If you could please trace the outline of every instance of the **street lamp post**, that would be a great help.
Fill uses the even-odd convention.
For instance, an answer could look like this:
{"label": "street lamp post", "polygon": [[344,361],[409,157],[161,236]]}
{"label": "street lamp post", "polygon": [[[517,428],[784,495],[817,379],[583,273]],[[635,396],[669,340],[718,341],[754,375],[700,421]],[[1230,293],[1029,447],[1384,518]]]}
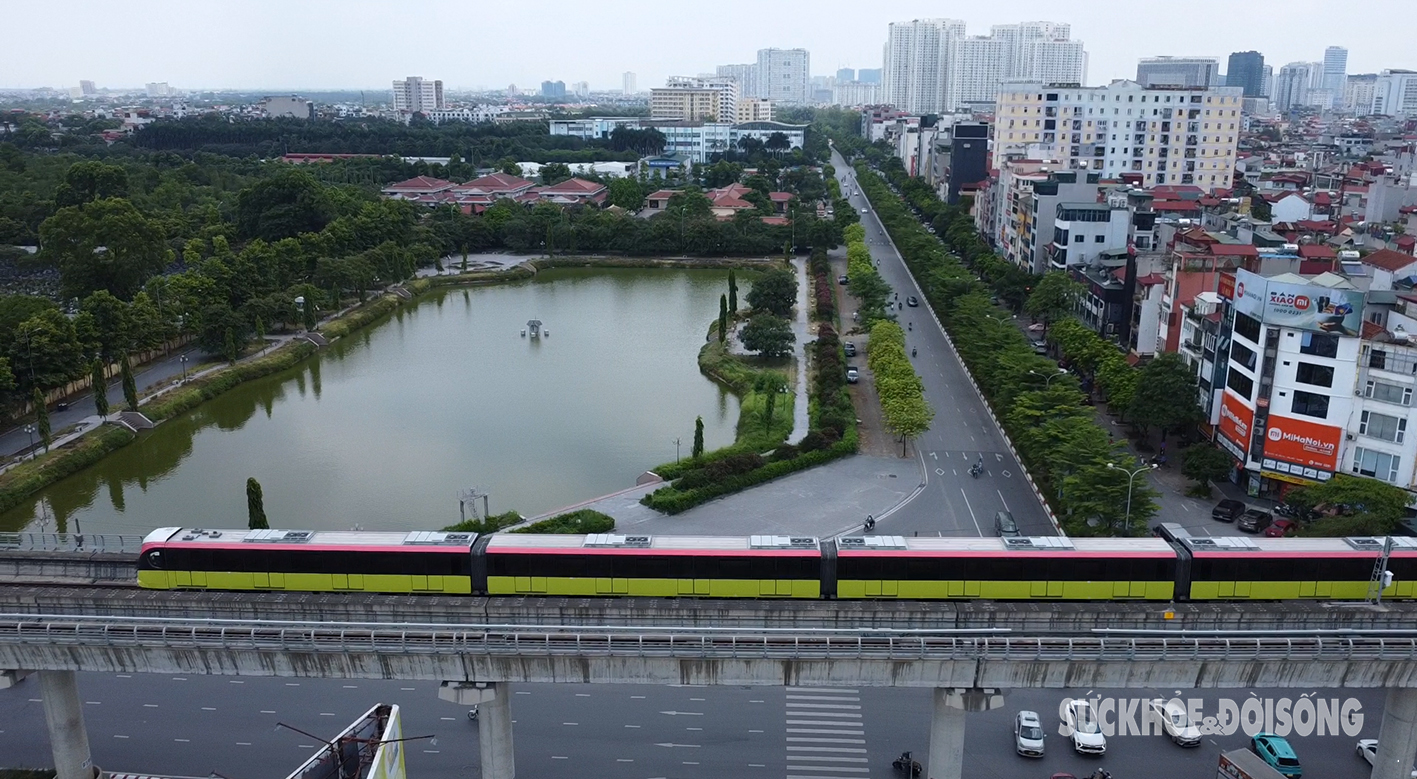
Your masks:
{"label": "street lamp post", "polygon": [[1110,469],[1118,470],[1128,474],[1128,489],[1126,507],[1126,512],[1124,522],[1124,534],[1130,535],[1129,531],[1130,515],[1130,507],[1132,498],[1133,482],[1136,475],[1145,472],[1156,469],[1159,465],[1153,463],[1133,470],[1129,470],[1124,468],[1120,468],[1110,461],[1106,466]]}
{"label": "street lamp post", "polygon": [[28,434],[30,443],[29,446],[30,456],[33,457],[34,444],[34,440],[33,436],[35,431],[35,426],[32,424],[27,424],[23,426],[25,431]]}
{"label": "street lamp post", "polygon": [[188,354],[184,353],[178,357],[182,370],[182,382],[184,385],[187,377],[187,363],[189,359]]}
{"label": "street lamp post", "polygon": [[302,332],[304,328],[304,314],[306,301],[304,296],[297,296],[294,300],[298,315],[301,319]]}
{"label": "street lamp post", "polygon": [[1041,377],[1045,379],[1045,388],[1050,387],[1051,381],[1067,373],[1066,369],[1059,368],[1057,373],[1051,375],[1041,374],[1033,370],[1029,370],[1029,374]]}

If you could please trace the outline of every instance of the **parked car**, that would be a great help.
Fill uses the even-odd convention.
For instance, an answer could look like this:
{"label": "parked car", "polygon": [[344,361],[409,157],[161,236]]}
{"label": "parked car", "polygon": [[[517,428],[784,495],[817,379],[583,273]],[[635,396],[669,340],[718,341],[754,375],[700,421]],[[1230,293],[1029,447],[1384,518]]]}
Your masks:
{"label": "parked car", "polygon": [[1278,538],[1291,536],[1297,533],[1299,526],[1295,520],[1283,518],[1276,518],[1263,532],[1264,537]]}
{"label": "parked car", "polygon": [[849,285],[849,276],[845,274],[839,275],[838,281],[840,285]]}
{"label": "parked car", "polygon": [[1075,751],[1082,754],[1106,754],[1106,740],[1093,707],[1087,700],[1074,699],[1069,702],[1063,711],[1063,723],[1072,730],[1071,738]]}
{"label": "parked car", "polygon": [[1153,713],[1161,723],[1166,734],[1176,744],[1186,747],[1199,746],[1201,739],[1200,729],[1189,718],[1184,707],[1177,701],[1164,701],[1160,699],[1154,699],[1149,703]]}
{"label": "parked car", "polygon": [[1254,509],[1248,509],[1240,516],[1237,523],[1237,529],[1243,532],[1254,533],[1260,533],[1267,529],[1272,524],[1272,517],[1269,513]]}
{"label": "parked car", "polygon": [[859,380],[859,373],[856,367],[847,367],[846,374],[847,382],[853,384],[857,383]]}
{"label": "parked car", "polygon": [[1014,722],[1016,749],[1018,755],[1030,757],[1042,757],[1044,753],[1044,740],[1045,736],[1037,713],[1032,711],[1019,711]]}
{"label": "parked car", "polygon": [[996,534],[1000,537],[1019,537],[1022,535],[1010,511],[997,511],[995,517],[995,526]]}
{"label": "parked car", "polygon": [[1252,737],[1251,744],[1251,750],[1265,762],[1274,768],[1281,774],[1289,779],[1296,779],[1302,775],[1302,768],[1296,754],[1286,739],[1275,734],[1262,732]]}
{"label": "parked car", "polygon": [[1040,355],[1047,355],[1047,345],[1046,341],[1040,338],[1031,338],[1030,340],[1034,353]]}
{"label": "parked car", "polygon": [[908,296],[906,300],[907,306],[912,307],[918,307],[919,303],[918,299],[914,296]]}
{"label": "parked car", "polygon": [[1378,740],[1374,739],[1362,739],[1357,742],[1356,752],[1359,757],[1365,760],[1370,766],[1374,765],[1376,758],[1376,752],[1378,744]]}
{"label": "parked car", "polygon": [[846,356],[850,357],[857,355],[857,349],[854,342],[844,342],[844,349]]}
{"label": "parked car", "polygon": [[1233,522],[1242,514],[1247,510],[1246,504],[1240,501],[1232,499],[1222,499],[1212,510],[1212,519],[1225,522]]}

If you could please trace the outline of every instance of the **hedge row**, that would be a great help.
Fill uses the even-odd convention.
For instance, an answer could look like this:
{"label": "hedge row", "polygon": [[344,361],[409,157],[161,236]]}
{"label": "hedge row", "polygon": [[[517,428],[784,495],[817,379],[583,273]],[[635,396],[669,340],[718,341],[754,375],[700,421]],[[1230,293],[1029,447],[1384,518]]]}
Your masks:
{"label": "hedge row", "polygon": [[470,519],[442,528],[446,532],[470,532],[482,534],[491,533],[521,523],[524,519],[517,511],[511,511],[500,514],[488,516],[485,520]]}
{"label": "hedge row", "polygon": [[802,452],[791,458],[771,462],[749,472],[733,475],[716,482],[692,489],[681,491],[672,486],[663,487],[645,496],[641,501],[645,505],[668,514],[676,514],[718,497],[743,490],[771,480],[855,453],[856,449],[856,440],[854,435],[849,439],[843,439],[824,449]]}
{"label": "hedge row", "polygon": [[172,391],[141,407],[143,413],[154,422],[171,418],[187,411],[230,390],[243,383],[291,368],[317,351],[317,346],[302,339],[289,342],[263,358],[230,366],[189,381],[179,389]]}
{"label": "hedge row", "polygon": [[614,530],[615,520],[609,515],[590,509],[581,509],[552,517],[512,531],[514,533],[537,534],[583,534],[606,533]]}
{"label": "hedge row", "polygon": [[136,436],[127,429],[119,426],[105,426],[96,432],[82,437],[33,460],[19,464],[0,475],[0,513],[12,509],[37,492],[97,462],[110,453],[132,442]]}

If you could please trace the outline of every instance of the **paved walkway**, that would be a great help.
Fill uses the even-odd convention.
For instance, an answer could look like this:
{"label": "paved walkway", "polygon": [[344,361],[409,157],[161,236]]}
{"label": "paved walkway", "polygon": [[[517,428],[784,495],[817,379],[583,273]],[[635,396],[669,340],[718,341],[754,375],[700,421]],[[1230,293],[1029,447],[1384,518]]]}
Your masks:
{"label": "paved walkway", "polygon": [[796,314],[792,327],[795,336],[794,355],[797,368],[796,373],[793,429],[787,440],[790,444],[798,444],[809,432],[808,365],[806,350],[807,343],[815,338],[812,332],[808,302],[810,281],[804,258],[797,257],[791,261],[798,280]]}
{"label": "paved walkway", "polygon": [[[524,255],[493,253],[471,253],[466,256],[468,272],[491,270],[504,270],[515,267],[530,260],[545,259],[545,255]],[[438,271],[436,265],[417,269],[416,278],[424,278],[445,275],[456,275],[462,272],[463,254],[444,256],[441,260],[444,271]]]}
{"label": "paved walkway", "polygon": [[665,485],[661,483],[645,485],[551,512],[536,519],[582,508],[593,509],[616,518],[616,533],[687,535],[740,535],[767,534],[828,536],[859,530],[866,515],[883,518],[920,487],[920,466],[916,459],[857,455],[778,479],[737,494],[725,496],[676,515],[666,515],[638,503],[642,496]]}

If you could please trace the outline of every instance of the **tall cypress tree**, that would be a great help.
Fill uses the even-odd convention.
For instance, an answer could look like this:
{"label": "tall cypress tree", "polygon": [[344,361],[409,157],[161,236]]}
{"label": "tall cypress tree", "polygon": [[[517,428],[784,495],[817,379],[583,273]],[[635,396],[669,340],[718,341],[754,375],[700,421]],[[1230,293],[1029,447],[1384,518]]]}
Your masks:
{"label": "tall cypress tree", "polygon": [[738,307],[736,276],[733,270],[730,270],[729,279],[728,305],[730,313],[736,314]]}
{"label": "tall cypress tree", "polygon": [[718,336],[720,343],[724,343],[726,339],[726,334],[728,323],[728,305],[726,296],[720,295],[720,309],[718,325]]}
{"label": "tall cypress tree", "polygon": [[269,528],[263,505],[263,493],[260,483],[253,477],[249,477],[246,483],[246,490],[248,506],[248,525],[250,530],[260,530]]}
{"label": "tall cypress tree", "polygon": [[694,435],[692,449],[692,457],[696,460],[702,456],[704,449],[704,425],[702,417],[700,416],[696,418]]}
{"label": "tall cypress tree", "polygon": [[125,353],[121,358],[120,367],[123,392],[126,404],[131,411],[139,411],[139,402],[134,375],[127,355]]}
{"label": "tall cypress tree", "polygon": [[97,358],[93,361],[91,368],[91,385],[93,390],[96,413],[101,417],[106,417],[109,413],[109,405],[106,394],[107,389],[103,361]]}
{"label": "tall cypress tree", "polygon": [[37,431],[47,453],[51,442],[51,427],[44,395],[37,386],[33,391],[32,402],[35,407]]}

